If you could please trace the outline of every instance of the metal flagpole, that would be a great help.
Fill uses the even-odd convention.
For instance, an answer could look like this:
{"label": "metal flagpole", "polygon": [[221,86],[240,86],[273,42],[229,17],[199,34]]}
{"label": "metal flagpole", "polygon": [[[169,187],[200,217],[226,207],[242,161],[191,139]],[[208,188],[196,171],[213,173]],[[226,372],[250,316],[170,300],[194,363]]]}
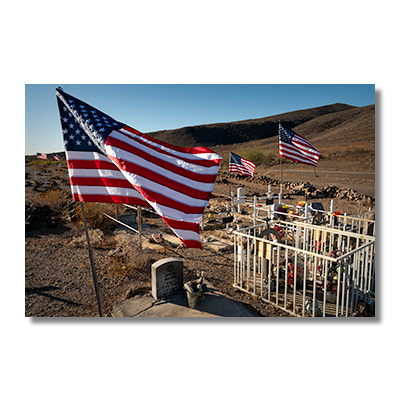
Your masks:
{"label": "metal flagpole", "polygon": [[229,197],[232,198],[231,201],[231,209],[233,213],[233,200],[231,190],[231,173],[229,168],[229,164],[231,159],[231,152],[230,152],[228,165],[229,177]]}
{"label": "metal flagpole", "polygon": [[[278,201],[280,205],[282,203],[283,181],[283,177],[282,162],[282,158],[280,155],[280,179],[281,183],[280,184],[280,188],[279,201]],[[281,122],[279,119],[279,124],[280,126]],[[279,134],[279,127],[278,129],[278,136]]]}
{"label": "metal flagpole", "polygon": [[99,313],[100,317],[103,317],[103,314],[101,305],[99,292],[95,267],[90,242],[87,226],[83,204],[84,203],[80,202],[80,206],[82,217],[83,222],[86,236],[89,253],[89,256],[91,264],[93,279],[95,290],[97,301]]}
{"label": "metal flagpole", "polygon": [[142,239],[141,241],[142,233],[142,210],[141,206],[138,205],[137,208],[137,218],[138,222],[139,240],[139,248],[142,249]]}

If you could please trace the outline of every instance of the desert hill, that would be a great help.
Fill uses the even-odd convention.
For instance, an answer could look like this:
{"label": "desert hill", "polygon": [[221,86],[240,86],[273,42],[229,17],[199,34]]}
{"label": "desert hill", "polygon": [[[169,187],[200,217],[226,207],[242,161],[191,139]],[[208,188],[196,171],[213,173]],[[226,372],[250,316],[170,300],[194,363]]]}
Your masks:
{"label": "desert hill", "polygon": [[297,133],[308,138],[318,149],[325,150],[336,148],[336,150],[343,149],[350,147],[358,142],[360,147],[371,148],[375,146],[375,105],[371,105],[365,107],[357,108],[329,114],[321,116],[306,122],[294,128]]}
{"label": "desert hill", "polygon": [[356,109],[356,107],[338,103],[332,105],[324,106],[291,112],[263,118],[224,123],[208,124],[177,129],[153,132],[146,134],[165,142],[176,145],[188,147],[201,146],[207,146],[211,148],[220,145],[228,145],[236,143],[242,143],[276,136],[278,131],[278,125],[279,119],[285,127],[292,129],[318,117],[334,113]]}
{"label": "desert hill", "polygon": [[[275,160],[279,159],[278,150],[278,125],[279,119],[283,126],[291,129],[310,140],[322,153],[321,160],[333,157],[339,160],[351,160],[356,157],[360,160],[367,155],[370,161],[375,156],[375,105],[358,107],[338,103],[330,105],[290,112],[263,118],[224,123],[208,124],[177,129],[146,133],[148,135],[171,144],[188,147],[207,146],[221,155],[225,158],[231,151],[241,154],[244,148],[252,147],[271,154]],[[35,160],[36,155],[26,156],[26,161]],[[57,152],[61,158],[65,158],[65,152]],[[52,154],[48,154],[48,158],[52,161]]]}

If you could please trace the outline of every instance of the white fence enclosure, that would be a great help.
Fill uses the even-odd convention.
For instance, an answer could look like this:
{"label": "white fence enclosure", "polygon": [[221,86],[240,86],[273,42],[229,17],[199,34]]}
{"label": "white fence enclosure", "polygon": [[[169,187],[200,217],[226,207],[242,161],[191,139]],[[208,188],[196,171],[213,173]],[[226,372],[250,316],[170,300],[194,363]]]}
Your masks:
{"label": "white fence enclosure", "polygon": [[[337,224],[319,226],[300,221],[283,221],[277,220],[263,223],[234,231],[234,287],[254,295],[296,316],[349,317],[355,316],[360,300],[373,309],[375,302],[375,237],[366,230],[367,225],[374,222],[362,221],[365,230],[356,229],[346,230],[349,226],[348,221]],[[350,221],[352,217],[346,217]]]}

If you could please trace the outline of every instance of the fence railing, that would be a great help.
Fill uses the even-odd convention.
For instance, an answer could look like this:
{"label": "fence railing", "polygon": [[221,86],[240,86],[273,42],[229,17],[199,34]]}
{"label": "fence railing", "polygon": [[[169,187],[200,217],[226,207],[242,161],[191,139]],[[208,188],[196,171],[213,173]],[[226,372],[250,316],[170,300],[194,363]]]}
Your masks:
{"label": "fence railing", "polygon": [[[311,204],[304,202],[303,206],[281,204],[258,206],[258,201],[264,201],[265,197],[255,197],[253,199],[253,224],[255,225],[261,222],[286,220],[284,221],[296,221],[325,226],[344,231],[351,231],[358,234],[365,234],[371,236],[375,236],[375,221],[356,216],[350,216],[346,214],[342,215],[334,211],[334,200],[331,201],[330,211],[312,209]],[[282,208],[273,210],[274,205],[276,207],[282,206]]]}
{"label": "fence railing", "polygon": [[345,231],[327,227],[317,226],[297,221],[278,221],[269,225],[264,223],[234,231],[234,287],[254,295],[296,316],[330,316],[343,317],[354,316],[360,301],[373,306],[375,301],[375,237],[351,231]]}

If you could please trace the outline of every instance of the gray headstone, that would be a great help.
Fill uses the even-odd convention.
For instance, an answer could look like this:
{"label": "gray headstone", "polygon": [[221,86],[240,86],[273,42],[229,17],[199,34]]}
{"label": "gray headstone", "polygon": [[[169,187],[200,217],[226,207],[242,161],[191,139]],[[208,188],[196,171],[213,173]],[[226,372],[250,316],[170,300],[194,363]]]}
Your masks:
{"label": "gray headstone", "polygon": [[167,298],[179,294],[183,291],[183,261],[175,258],[164,258],[154,263],[151,268],[152,274],[152,296],[156,299]]}

